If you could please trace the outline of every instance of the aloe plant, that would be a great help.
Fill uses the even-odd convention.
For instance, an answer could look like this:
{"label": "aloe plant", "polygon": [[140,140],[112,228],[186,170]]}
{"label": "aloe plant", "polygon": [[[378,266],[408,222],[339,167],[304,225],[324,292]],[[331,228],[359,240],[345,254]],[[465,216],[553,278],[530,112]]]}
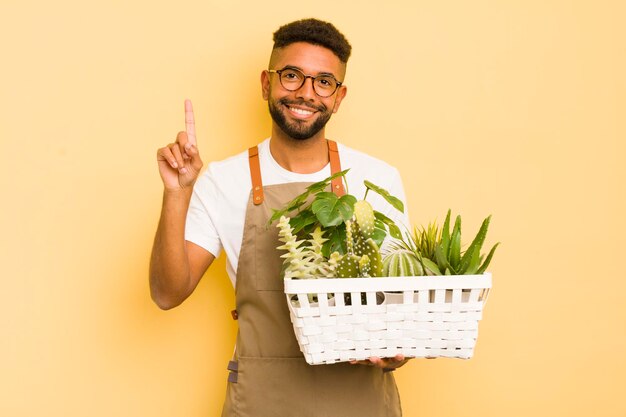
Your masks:
{"label": "aloe plant", "polygon": [[462,252],[461,245],[461,216],[457,215],[451,233],[450,228],[451,210],[448,211],[442,228],[439,232],[438,225],[430,224],[427,229],[414,229],[413,234],[407,234],[407,237],[396,241],[390,246],[391,252],[385,256],[384,262],[396,251],[410,251],[420,263],[425,275],[464,275],[481,274],[485,272],[492,259],[499,242],[493,246],[485,258],[481,252],[492,216],[487,217],[483,222],[477,234],[467,249]]}

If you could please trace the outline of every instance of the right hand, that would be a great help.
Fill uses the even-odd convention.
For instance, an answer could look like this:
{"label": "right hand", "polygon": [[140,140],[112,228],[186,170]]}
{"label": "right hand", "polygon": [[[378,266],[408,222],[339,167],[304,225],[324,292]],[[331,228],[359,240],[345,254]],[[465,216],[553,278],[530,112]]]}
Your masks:
{"label": "right hand", "polygon": [[171,191],[177,191],[192,186],[195,182],[203,165],[197,147],[195,128],[195,123],[192,104],[190,100],[185,100],[185,122],[186,130],[178,133],[175,142],[157,150],[157,157],[159,172],[166,190]]}

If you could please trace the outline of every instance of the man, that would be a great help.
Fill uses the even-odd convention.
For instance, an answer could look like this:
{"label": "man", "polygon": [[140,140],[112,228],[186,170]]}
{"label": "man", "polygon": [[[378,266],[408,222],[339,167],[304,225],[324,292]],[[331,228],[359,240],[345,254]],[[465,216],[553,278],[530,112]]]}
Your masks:
{"label": "man", "polygon": [[[396,416],[401,415],[399,398],[391,370],[406,363],[402,356],[331,365],[311,366],[304,361],[291,327],[280,275],[281,260],[276,248],[279,244],[276,229],[264,227],[273,208],[279,208],[303,191],[305,185],[325,178],[343,168],[350,168],[347,180],[351,194],[361,197],[364,193],[363,179],[369,179],[404,200],[402,184],[397,170],[381,161],[326,139],[325,126],[332,114],[338,111],[348,89],[343,83],[351,47],[343,35],[331,24],[314,19],[306,19],[283,26],[276,32],[268,69],[261,72],[262,97],[267,101],[272,120],[271,137],[248,151],[210,165],[205,173],[199,177],[202,164],[196,142],[193,111],[190,101],[185,101],[186,131],[178,133],[176,141],[158,150],[157,158],[164,189],[162,213],[153,248],[150,272],[151,296],[160,308],[167,309],[177,306],[191,294],[202,276],[223,248],[228,256],[228,273],[235,286],[239,329],[234,360],[228,365],[231,371],[223,415],[228,416]],[[376,195],[368,199],[376,208],[407,226],[408,219],[388,207]]]}

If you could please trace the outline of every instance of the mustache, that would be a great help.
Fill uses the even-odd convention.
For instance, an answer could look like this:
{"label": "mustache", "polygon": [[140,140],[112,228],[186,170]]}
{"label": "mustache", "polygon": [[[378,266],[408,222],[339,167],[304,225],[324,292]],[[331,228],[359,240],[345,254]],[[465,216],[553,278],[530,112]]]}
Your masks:
{"label": "mustache", "polygon": [[325,105],[321,104],[319,106],[315,106],[308,103],[303,100],[293,100],[281,99],[280,98],[279,103],[287,106],[294,105],[310,109],[314,111],[326,112],[327,108]]}

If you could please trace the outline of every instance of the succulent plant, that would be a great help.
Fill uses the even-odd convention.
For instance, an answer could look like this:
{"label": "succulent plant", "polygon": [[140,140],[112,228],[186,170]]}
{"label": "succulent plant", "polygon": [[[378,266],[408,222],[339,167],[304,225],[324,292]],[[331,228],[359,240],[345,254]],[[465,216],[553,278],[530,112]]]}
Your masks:
{"label": "succulent plant", "polygon": [[[499,242],[494,245],[485,258],[480,252],[486,236],[491,217],[489,215],[483,222],[478,233],[465,252],[461,250],[461,215],[457,216],[450,234],[450,219],[451,213],[449,209],[441,231],[436,224],[430,224],[427,229],[414,229],[413,234],[407,234],[407,238],[394,241],[384,259],[383,264],[391,264],[386,270],[399,267],[395,265],[400,261],[395,253],[411,252],[419,262],[423,271],[422,275],[468,275],[484,273],[491,261]],[[407,261],[401,258],[402,262]]]}
{"label": "succulent plant", "polygon": [[314,278],[320,276],[333,276],[336,268],[336,263],[331,263],[324,258],[321,253],[321,248],[324,242],[323,233],[319,227],[312,233],[311,238],[307,241],[308,245],[304,245],[305,241],[297,239],[287,217],[282,216],[277,226],[279,229],[279,240],[285,243],[277,248],[287,252],[280,257],[284,259],[283,264],[283,272],[285,278]]}
{"label": "succulent plant", "polygon": [[460,248],[461,244],[461,219],[460,215],[456,217],[452,233],[449,232],[450,216],[451,212],[449,209],[445,219],[440,241],[435,248],[435,259],[440,272],[449,275],[462,275],[481,274],[485,272],[494,254],[499,242],[494,245],[489,252],[485,259],[480,252],[485,239],[490,222],[492,216],[488,216],[483,222],[477,234],[467,249],[462,253]]}
{"label": "succulent plant", "polygon": [[418,258],[411,250],[403,249],[397,249],[386,256],[383,262],[383,276],[419,276],[424,275],[424,270]]}
{"label": "succulent plant", "polygon": [[[278,219],[279,239],[283,244],[277,248],[286,251],[282,256],[284,277],[296,279],[326,277],[352,278],[361,277],[481,274],[486,270],[499,243],[495,244],[486,257],[480,253],[490,221],[490,216],[485,219],[477,235],[465,251],[461,250],[461,217],[457,216],[450,233],[450,209],[441,229],[433,222],[426,228],[414,228],[412,234],[407,232],[404,236],[392,220],[376,210],[365,200],[369,191],[375,192],[400,211],[404,210],[403,203],[383,189],[365,180],[366,192],[362,201],[349,194],[338,196],[326,190],[333,178],[346,175],[347,170],[307,187],[305,192],[290,202],[281,210],[276,210],[267,225]],[[395,239],[386,249],[385,255],[381,256],[380,246],[388,234]],[[297,210],[297,214],[289,219],[286,215]]]}

